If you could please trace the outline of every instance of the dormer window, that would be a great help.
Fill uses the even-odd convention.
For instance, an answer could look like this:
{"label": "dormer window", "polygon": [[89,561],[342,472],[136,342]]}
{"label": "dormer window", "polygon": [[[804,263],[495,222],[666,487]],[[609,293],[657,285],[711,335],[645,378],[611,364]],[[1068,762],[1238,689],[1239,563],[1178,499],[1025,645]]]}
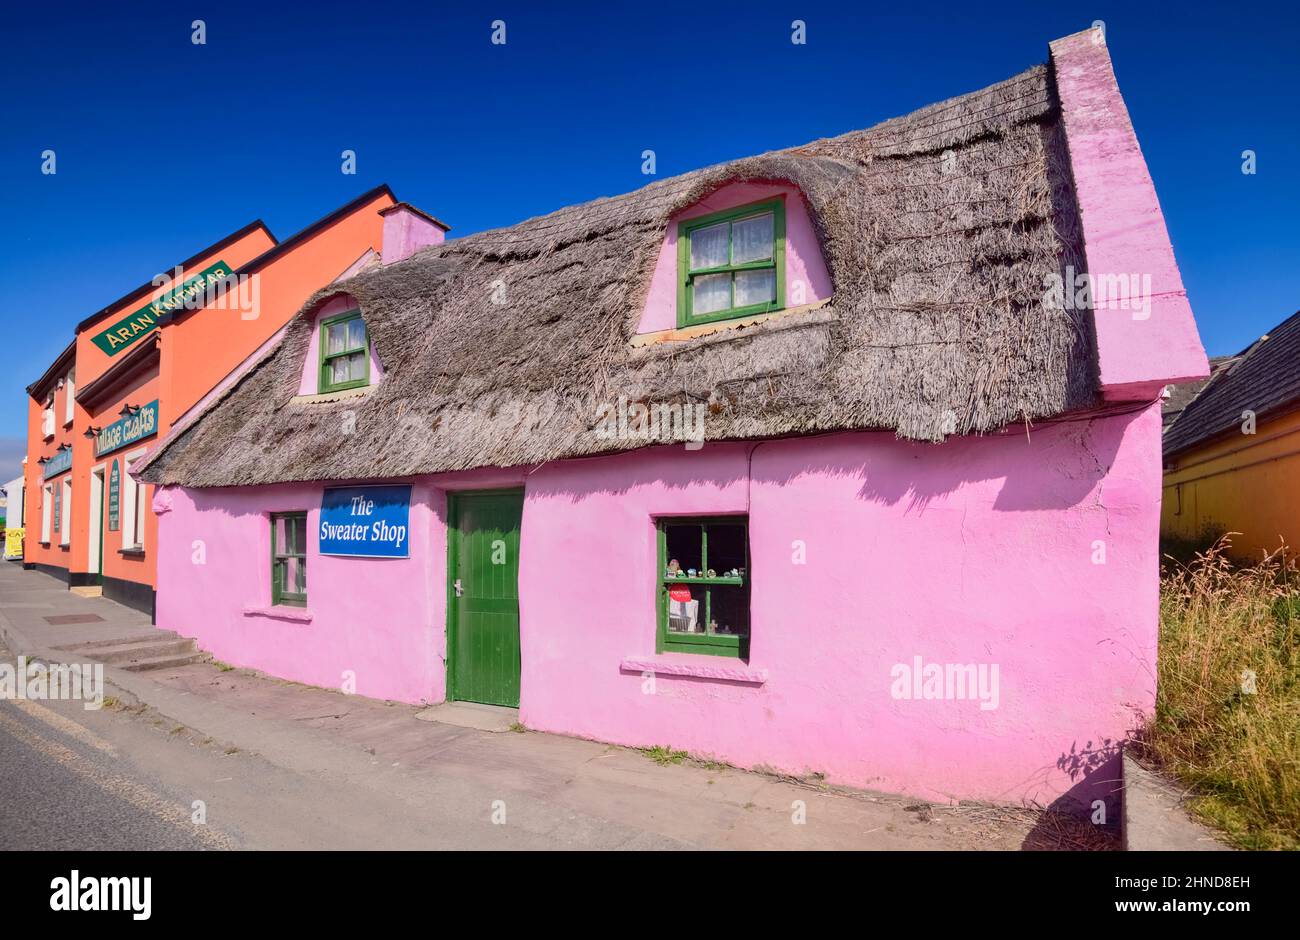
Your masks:
{"label": "dormer window", "polygon": [[322,320],[320,342],[320,369],[319,392],[326,393],[362,387],[369,384],[369,349],[367,331],[359,309],[348,312]]}
{"label": "dormer window", "polygon": [[678,327],[773,312],[783,308],[785,293],[785,208],[783,200],[773,200],[728,210],[679,222],[678,247],[679,282],[677,320]]}

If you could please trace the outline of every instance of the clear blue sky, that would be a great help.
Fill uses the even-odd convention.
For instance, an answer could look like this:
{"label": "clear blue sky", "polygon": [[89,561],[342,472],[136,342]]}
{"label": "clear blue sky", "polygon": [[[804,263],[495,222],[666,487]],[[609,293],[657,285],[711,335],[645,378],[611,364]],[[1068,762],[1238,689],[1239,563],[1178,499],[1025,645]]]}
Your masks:
{"label": "clear blue sky", "polygon": [[[659,177],[864,126],[1000,80],[1046,59],[1048,41],[1105,20],[1110,51],[1161,201],[1205,344],[1212,354],[1235,351],[1300,307],[1300,119],[1296,4],[1242,3],[1219,6],[1095,2],[912,4],[786,2],[562,5],[494,3],[460,14],[454,4],[222,3],[89,5],[80,13],[52,4],[9,5],[0,24],[5,41],[1,59],[0,326],[10,344],[0,382],[0,481],[15,475],[26,424],[25,386],[42,373],[81,319],[193,252],[259,216],[281,239],[381,181],[464,234],[644,185],[640,153],[656,150]],[[206,19],[207,44],[191,44],[191,20]],[[490,22],[506,20],[507,44],[490,44]],[[789,24],[806,21],[808,44],[791,45]],[[340,173],[342,150],[357,151],[357,175]],[[1257,175],[1240,173],[1244,149],[1258,153]],[[41,154],[56,150],[58,174],[41,175]]]}

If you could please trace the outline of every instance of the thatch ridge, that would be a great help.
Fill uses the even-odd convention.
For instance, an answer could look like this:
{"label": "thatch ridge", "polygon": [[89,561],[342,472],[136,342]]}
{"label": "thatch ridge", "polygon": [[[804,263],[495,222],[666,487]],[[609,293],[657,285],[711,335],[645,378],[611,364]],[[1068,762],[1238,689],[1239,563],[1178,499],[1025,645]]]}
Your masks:
{"label": "thatch ridge", "polygon": [[[850,429],[893,429],[900,437],[934,441],[1095,406],[1097,394],[1095,347],[1086,311],[1056,310],[1045,303],[1047,278],[1068,266],[1084,271],[1076,203],[1050,68],[1041,65],[997,85],[855,132],[658,181],[624,196],[603,198],[424,249],[401,263],[367,270],[317,293],[286,331],[283,342],[186,430],[149,457],[142,477],[149,482],[217,486],[312,480],[372,479],[493,466],[516,466],[645,446],[643,439],[609,439],[594,432],[599,406],[617,401],[707,404],[706,439],[749,439]],[[791,183],[803,194],[833,283],[833,301],[818,312],[638,354],[630,346],[666,226],[673,215],[726,184],[745,180]],[[365,398],[310,404],[293,402],[310,336],[309,312],[343,291],[359,302],[386,377]]]}

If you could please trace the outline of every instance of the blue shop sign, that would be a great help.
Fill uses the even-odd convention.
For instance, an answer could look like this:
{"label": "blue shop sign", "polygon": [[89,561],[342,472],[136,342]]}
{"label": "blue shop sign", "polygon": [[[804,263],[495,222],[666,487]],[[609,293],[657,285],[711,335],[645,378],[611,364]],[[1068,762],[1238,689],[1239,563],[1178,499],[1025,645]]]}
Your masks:
{"label": "blue shop sign", "polygon": [[406,485],[331,487],[324,491],[319,521],[319,552],[323,555],[402,558],[409,557],[409,508],[411,487]]}

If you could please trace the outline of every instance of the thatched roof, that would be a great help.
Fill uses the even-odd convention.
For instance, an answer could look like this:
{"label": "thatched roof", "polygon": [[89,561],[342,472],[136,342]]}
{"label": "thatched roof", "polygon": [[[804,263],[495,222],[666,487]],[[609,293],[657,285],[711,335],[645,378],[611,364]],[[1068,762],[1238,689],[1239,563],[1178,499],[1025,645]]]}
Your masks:
{"label": "thatched roof", "polygon": [[1300,406],[1300,312],[1297,312],[1239,354],[1216,366],[1208,382],[1196,397],[1189,402],[1177,419],[1163,434],[1163,451],[1166,459],[1229,433],[1239,434],[1243,420],[1243,412],[1249,410],[1260,420]]}
{"label": "thatched roof", "polygon": [[[1068,265],[1085,270],[1072,183],[1050,66],[1039,66],[999,84],[860,131],[659,181],[627,195],[599,200],[428,248],[403,262],[368,271],[318,293],[303,311],[344,290],[359,302],[386,375],[370,395],[326,404],[294,402],[311,329],[305,314],[289,325],[282,342],[199,419],[149,458],[142,478],[150,482],[210,486],[390,477],[491,466],[515,466],[644,446],[644,441],[610,439],[594,432],[598,408],[619,399],[655,403],[708,402],[707,440],[750,439],[850,429],[893,429],[900,437],[934,441],[1090,407],[1097,397],[1095,347],[1089,313],[1049,308],[1044,300],[1046,278]],[[668,219],[719,187],[739,180],[787,182],[804,193],[833,285],[833,301],[823,308],[700,339],[633,349],[631,345]],[[505,285],[507,304],[493,304],[494,286]],[[343,434],[344,412],[354,413],[355,430]]]}

